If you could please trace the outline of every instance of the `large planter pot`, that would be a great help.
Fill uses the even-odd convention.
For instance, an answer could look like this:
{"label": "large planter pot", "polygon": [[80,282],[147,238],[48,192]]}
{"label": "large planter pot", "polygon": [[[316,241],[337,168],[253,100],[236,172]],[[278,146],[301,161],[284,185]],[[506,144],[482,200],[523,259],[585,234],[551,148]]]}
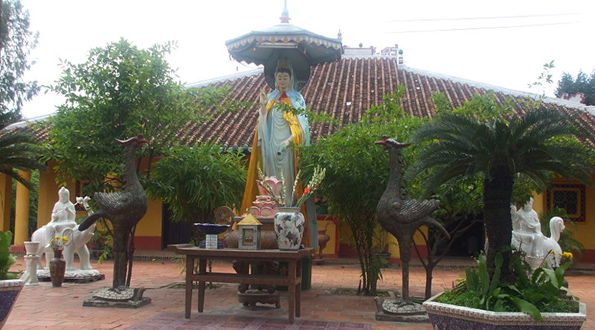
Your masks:
{"label": "large planter pot", "polygon": [[275,232],[277,236],[277,242],[280,250],[299,250],[304,229],[305,221],[303,214],[300,212],[300,208],[294,207],[279,207],[278,212],[274,217]]}
{"label": "large planter pot", "polygon": [[23,287],[24,282],[19,279],[14,280],[6,280],[0,281],[0,329],[3,327]]}
{"label": "large planter pot", "polygon": [[438,294],[424,302],[423,306],[427,311],[430,321],[436,330],[465,330],[472,329],[497,330],[580,330],[583,323],[586,319],[586,305],[583,303],[579,303],[579,313],[541,313],[543,320],[539,321],[527,314],[519,312],[496,312],[464,307],[436,302],[436,299],[442,294]]}

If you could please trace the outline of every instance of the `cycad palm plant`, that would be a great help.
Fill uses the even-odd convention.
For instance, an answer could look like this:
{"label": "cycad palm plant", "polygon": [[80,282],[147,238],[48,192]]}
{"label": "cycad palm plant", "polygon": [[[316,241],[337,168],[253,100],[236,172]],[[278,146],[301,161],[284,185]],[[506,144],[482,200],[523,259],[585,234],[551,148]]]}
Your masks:
{"label": "cycad palm plant", "polygon": [[15,179],[30,189],[30,183],[21,176],[17,170],[28,170],[43,169],[44,167],[37,159],[36,145],[34,138],[31,133],[23,129],[7,129],[8,126],[14,122],[14,116],[10,113],[0,113],[0,172],[10,177]]}
{"label": "cycad palm plant", "polygon": [[417,143],[426,141],[430,142],[420,155],[415,166],[415,175],[428,171],[429,176],[425,186],[429,193],[443,183],[469,176],[482,175],[484,187],[483,206],[483,214],[487,229],[488,243],[488,265],[493,272],[495,252],[504,251],[504,263],[501,281],[511,283],[514,275],[507,269],[511,254],[502,250],[510,246],[512,227],[510,209],[512,191],[515,180],[520,174],[526,175],[538,184],[544,184],[548,177],[548,172],[590,183],[592,165],[587,148],[575,139],[581,133],[578,126],[574,125],[567,114],[554,110],[542,108],[528,111],[525,115],[509,119],[502,117],[490,120],[481,120],[469,114],[443,113],[419,129],[413,139]]}

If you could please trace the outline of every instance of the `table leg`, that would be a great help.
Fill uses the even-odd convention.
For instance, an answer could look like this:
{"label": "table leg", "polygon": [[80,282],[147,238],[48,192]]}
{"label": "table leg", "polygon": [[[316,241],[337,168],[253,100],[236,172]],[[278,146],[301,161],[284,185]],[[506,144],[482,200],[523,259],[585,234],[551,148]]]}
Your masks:
{"label": "table leg", "polygon": [[296,273],[296,277],[300,279],[296,285],[296,295],[295,293],[296,299],[295,297],[296,304],[295,308],[296,312],[296,317],[301,317],[301,287],[303,279],[302,276],[302,263],[301,259],[298,259],[297,262]]}
{"label": "table leg", "polygon": [[[198,312],[203,312],[204,308],[205,292],[205,281],[199,281],[199,285],[198,287],[199,291],[198,298]],[[199,261],[199,274],[203,274],[207,272],[207,259],[205,258],[200,258]]]}
{"label": "table leg", "polygon": [[192,293],[193,285],[191,276],[193,273],[194,256],[186,255],[186,270],[185,303],[185,318],[190,318],[191,312],[191,307]]}
{"label": "table leg", "polygon": [[288,277],[288,301],[289,323],[293,325],[296,312],[296,267],[296,260],[292,260],[289,262]]}

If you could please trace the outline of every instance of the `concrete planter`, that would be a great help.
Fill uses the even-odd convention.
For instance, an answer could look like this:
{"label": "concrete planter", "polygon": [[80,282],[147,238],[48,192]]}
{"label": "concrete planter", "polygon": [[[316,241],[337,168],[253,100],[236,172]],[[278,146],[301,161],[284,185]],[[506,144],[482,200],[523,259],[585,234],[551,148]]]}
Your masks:
{"label": "concrete planter", "polygon": [[0,281],[0,329],[3,327],[25,283],[19,279],[13,280],[4,280]]}
{"label": "concrete planter", "polygon": [[432,324],[436,330],[465,330],[472,329],[495,330],[580,330],[583,323],[586,319],[586,305],[583,303],[579,303],[579,313],[542,313],[543,320],[539,321],[524,313],[518,312],[496,312],[470,308],[436,302],[436,299],[442,294],[438,294],[424,302],[423,306],[426,310]]}

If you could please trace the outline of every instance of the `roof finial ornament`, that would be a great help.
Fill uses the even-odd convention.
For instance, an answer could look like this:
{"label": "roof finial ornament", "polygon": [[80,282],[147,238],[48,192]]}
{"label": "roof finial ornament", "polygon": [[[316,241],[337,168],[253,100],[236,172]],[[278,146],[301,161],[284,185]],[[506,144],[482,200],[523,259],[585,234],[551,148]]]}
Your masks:
{"label": "roof finial ornament", "polygon": [[280,17],[281,23],[289,23],[290,18],[288,13],[287,4],[287,0],[284,0],[284,7],[282,12],[282,16]]}

